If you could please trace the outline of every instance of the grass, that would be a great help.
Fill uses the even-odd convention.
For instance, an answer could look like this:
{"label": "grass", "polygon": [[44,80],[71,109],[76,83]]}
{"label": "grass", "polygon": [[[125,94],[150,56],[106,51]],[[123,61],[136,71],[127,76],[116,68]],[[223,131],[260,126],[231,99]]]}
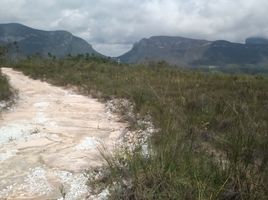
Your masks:
{"label": "grass", "polygon": [[0,102],[3,101],[11,101],[13,94],[12,90],[10,86],[6,77],[2,75],[1,70],[0,71]]}
{"label": "grass", "polygon": [[[28,59],[12,65],[17,69],[34,78],[46,80],[56,85],[66,86],[71,85],[77,86],[84,94],[91,94],[101,99],[124,98],[135,104],[134,113],[145,118],[150,115],[157,130],[149,141],[151,149],[149,157],[144,157],[140,151],[133,154],[125,152],[114,157],[107,157],[109,174],[104,181],[104,185],[116,185],[111,192],[110,199],[240,199],[268,199],[268,153],[268,80],[267,76],[231,75],[219,73],[203,73],[195,71],[179,70],[162,63],[134,66],[128,66],[100,58],[87,58],[79,57],[55,60],[35,58]],[[122,160],[127,165],[122,165]]]}
{"label": "grass", "polygon": [[[1,69],[0,70],[0,103],[1,101],[5,101],[7,102],[11,101],[13,94],[12,90],[10,86],[6,77],[2,74]],[[3,62],[3,60],[5,55],[7,51],[7,49],[6,47],[0,46],[0,66]]]}

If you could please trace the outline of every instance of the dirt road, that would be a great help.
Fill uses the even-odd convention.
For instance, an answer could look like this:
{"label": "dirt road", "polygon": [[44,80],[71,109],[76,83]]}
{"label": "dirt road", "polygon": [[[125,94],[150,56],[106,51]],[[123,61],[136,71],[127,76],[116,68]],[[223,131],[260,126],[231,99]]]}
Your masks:
{"label": "dirt road", "polygon": [[87,178],[83,175],[83,171],[89,168],[98,166],[102,164],[102,160],[96,147],[101,143],[105,144],[111,150],[114,144],[125,128],[125,124],[121,123],[116,116],[106,111],[105,104],[99,102],[95,99],[76,94],[70,91],[50,85],[47,83],[31,79],[21,73],[8,68],[2,68],[2,72],[8,76],[13,87],[18,90],[19,97],[15,106],[10,110],[3,113],[0,119],[0,199],[61,199],[62,193],[66,193],[66,199],[76,200],[84,198],[87,191],[86,182]]}

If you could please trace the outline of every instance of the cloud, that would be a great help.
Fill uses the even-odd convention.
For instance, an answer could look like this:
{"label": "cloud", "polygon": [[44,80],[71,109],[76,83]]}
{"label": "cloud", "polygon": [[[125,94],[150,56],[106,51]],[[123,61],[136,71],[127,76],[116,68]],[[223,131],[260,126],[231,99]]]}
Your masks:
{"label": "cloud", "polygon": [[268,19],[267,15],[268,1],[264,0],[186,0],[98,0],[10,0],[1,0],[0,5],[0,23],[17,22],[36,28],[48,30],[65,29],[85,39],[101,52],[111,56],[118,55],[123,53],[130,48],[133,43],[142,38],[154,35],[164,35],[181,36],[199,38],[211,40],[220,39],[230,40],[236,42],[243,42],[246,37],[253,36],[263,36],[268,37]]}

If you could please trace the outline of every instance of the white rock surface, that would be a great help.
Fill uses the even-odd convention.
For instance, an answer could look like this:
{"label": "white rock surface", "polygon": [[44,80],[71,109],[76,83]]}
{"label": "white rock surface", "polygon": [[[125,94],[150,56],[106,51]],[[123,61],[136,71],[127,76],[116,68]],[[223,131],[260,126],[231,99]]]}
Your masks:
{"label": "white rock surface", "polygon": [[87,137],[83,139],[75,148],[75,149],[80,150],[86,150],[93,149],[99,146],[97,145],[100,145],[100,141],[97,138],[93,137]]}
{"label": "white rock surface", "polygon": [[0,121],[0,199],[10,199],[14,200],[23,199],[61,199],[64,192],[65,199],[76,200],[84,199],[88,192],[86,184],[87,178],[83,173],[85,169],[97,167],[104,163],[97,148],[99,144],[105,145],[108,151],[112,151],[115,143],[123,130],[126,128],[126,124],[119,121],[118,117],[111,113],[107,113],[104,104],[99,102],[95,99],[76,94],[74,92],[50,85],[50,84],[29,78],[25,76],[21,73],[8,68],[2,68],[3,74],[7,75],[13,88],[18,89],[18,100],[13,109],[8,110],[3,112]]}

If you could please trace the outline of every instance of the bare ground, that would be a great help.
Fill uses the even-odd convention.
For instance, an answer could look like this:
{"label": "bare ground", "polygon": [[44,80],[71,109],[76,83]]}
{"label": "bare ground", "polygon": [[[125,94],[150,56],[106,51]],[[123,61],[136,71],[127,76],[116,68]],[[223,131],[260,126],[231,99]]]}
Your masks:
{"label": "bare ground", "polygon": [[58,199],[65,195],[65,199],[72,199],[70,200],[83,199],[90,192],[86,186],[87,177],[83,173],[84,170],[102,165],[103,161],[97,148],[100,144],[104,144],[109,150],[113,149],[115,143],[126,128],[126,124],[119,122],[119,117],[107,112],[104,104],[92,98],[76,94],[71,91],[50,85],[50,84],[29,78],[21,73],[8,68],[2,68],[3,74],[7,75],[13,88],[17,89],[19,97],[15,106],[11,109],[3,113],[0,119],[0,199]]}

